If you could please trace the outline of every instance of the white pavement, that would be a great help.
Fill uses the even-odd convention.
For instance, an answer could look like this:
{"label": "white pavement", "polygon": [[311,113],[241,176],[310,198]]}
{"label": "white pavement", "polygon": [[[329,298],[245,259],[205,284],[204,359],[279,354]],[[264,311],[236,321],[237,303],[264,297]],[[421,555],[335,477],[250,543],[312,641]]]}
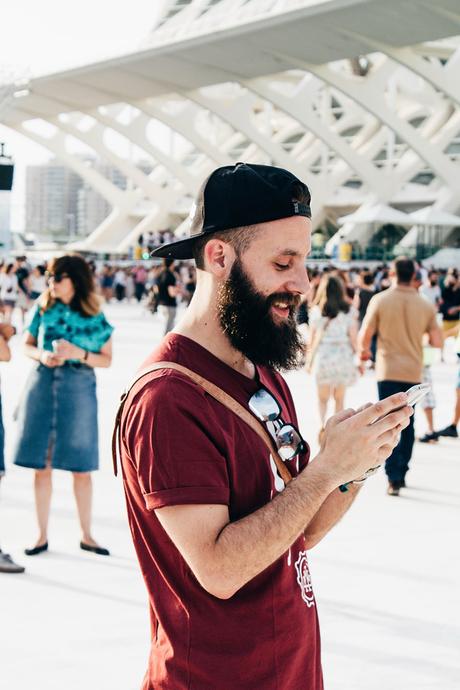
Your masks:
{"label": "white pavement", "polygon": [[[111,475],[110,432],[118,395],[129,378],[160,337],[161,323],[136,305],[110,305],[106,311],[116,328],[113,368],[98,372],[102,469],[95,477],[94,531],[98,540],[113,551],[110,559],[84,553],[78,548],[79,534],[69,476],[56,471],[50,538],[50,552],[34,558],[23,557],[21,550],[36,538],[32,488],[32,472],[9,465],[0,492],[0,545],[28,568],[24,575],[0,575],[0,687],[9,690],[138,690],[146,666],[149,643],[149,627],[146,594],[134,555],[127,524],[121,482]],[[459,555],[460,471],[460,440],[444,439],[437,446],[416,444],[407,490],[398,498],[386,497],[384,473],[370,479],[349,514],[311,554],[310,559],[322,630],[325,690],[458,690],[460,686],[460,562]],[[12,414],[30,366],[15,339],[13,362],[2,366],[2,388],[8,453],[15,430]],[[288,375],[298,409],[301,429],[315,451],[318,422],[316,399],[311,379],[301,372]],[[434,366],[435,391],[438,399],[437,422],[443,426],[449,422],[453,405],[456,366],[453,352],[448,352],[448,363]],[[347,403],[354,406],[376,397],[372,374],[368,374],[350,391]],[[420,411],[415,421],[420,432],[425,428]],[[292,631],[292,644],[303,644]]]}

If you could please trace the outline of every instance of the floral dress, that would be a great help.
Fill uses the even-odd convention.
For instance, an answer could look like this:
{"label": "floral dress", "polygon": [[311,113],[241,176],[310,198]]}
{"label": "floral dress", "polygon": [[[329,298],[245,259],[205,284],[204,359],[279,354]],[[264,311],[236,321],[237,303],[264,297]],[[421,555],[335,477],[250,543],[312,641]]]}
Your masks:
{"label": "floral dress", "polygon": [[318,385],[347,386],[352,385],[357,379],[358,372],[354,360],[354,353],[349,334],[350,328],[356,320],[356,313],[351,308],[348,313],[340,312],[333,320],[322,316],[319,306],[315,306],[311,311],[310,318],[311,327],[322,330],[323,334],[314,359],[313,371]]}

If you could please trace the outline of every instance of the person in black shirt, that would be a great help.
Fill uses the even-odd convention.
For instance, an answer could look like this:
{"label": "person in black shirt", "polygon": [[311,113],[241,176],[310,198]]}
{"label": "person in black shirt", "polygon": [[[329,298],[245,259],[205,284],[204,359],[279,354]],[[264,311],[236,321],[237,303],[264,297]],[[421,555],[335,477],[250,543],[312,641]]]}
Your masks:
{"label": "person in black shirt", "polygon": [[165,328],[164,333],[165,335],[172,330],[175,321],[177,306],[177,296],[180,292],[180,288],[177,284],[177,279],[173,269],[174,263],[173,259],[163,259],[163,269],[156,278],[156,289],[158,309],[164,318],[165,322]]}
{"label": "person in black shirt", "polygon": [[370,272],[363,272],[360,277],[361,286],[360,286],[358,294],[358,304],[357,304],[359,315],[359,322],[361,325],[367,310],[367,308],[371,299],[375,294],[374,281],[374,275]]}
{"label": "person in black shirt", "polygon": [[192,298],[196,288],[196,273],[194,267],[189,270],[187,281],[184,286],[185,293],[184,294],[184,300],[187,306],[190,304]]}
{"label": "person in black shirt", "polygon": [[456,269],[449,269],[441,294],[442,300],[440,308],[443,319],[442,327],[444,332],[450,331],[458,326],[460,322],[460,278]]}

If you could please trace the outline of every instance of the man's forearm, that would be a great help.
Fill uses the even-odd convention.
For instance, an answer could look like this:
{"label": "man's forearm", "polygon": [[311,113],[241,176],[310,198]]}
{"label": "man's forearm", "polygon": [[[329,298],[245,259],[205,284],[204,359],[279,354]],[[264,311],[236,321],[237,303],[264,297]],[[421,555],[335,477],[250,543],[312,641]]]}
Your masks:
{"label": "man's forearm", "polygon": [[324,502],[305,530],[306,545],[308,549],[312,548],[323,539],[324,536],[337,524],[353,503],[359,491],[362,484],[349,484],[347,492],[342,492],[338,489],[333,491]]}
{"label": "man's forearm", "polygon": [[221,591],[216,595],[227,598],[279,558],[303,532],[330,494],[331,487],[330,478],[313,462],[275,498],[257,511],[238,521],[228,523],[221,532],[216,541],[213,560],[218,568],[218,573],[208,573],[211,579],[221,582]]}
{"label": "man's forearm", "polygon": [[361,351],[369,351],[372,339],[372,334],[368,331],[360,331],[358,334],[358,349]]}
{"label": "man's forearm", "polygon": [[[407,395],[399,392],[373,405],[367,405],[359,411],[345,410],[328,421],[324,445],[319,455],[271,501],[254,512],[233,522],[227,505],[211,503],[167,506],[154,510],[157,518],[203,588],[216,597],[228,598],[286,553],[298,537],[305,534],[307,528],[316,541],[338,521],[352,502],[358,487],[352,486],[348,496],[332,496],[339,485],[353,477],[361,477],[370,466],[377,467],[388,457],[397,444],[401,429],[406,428],[413,410],[409,406],[397,407],[407,401]],[[327,507],[319,511],[327,501]]]}

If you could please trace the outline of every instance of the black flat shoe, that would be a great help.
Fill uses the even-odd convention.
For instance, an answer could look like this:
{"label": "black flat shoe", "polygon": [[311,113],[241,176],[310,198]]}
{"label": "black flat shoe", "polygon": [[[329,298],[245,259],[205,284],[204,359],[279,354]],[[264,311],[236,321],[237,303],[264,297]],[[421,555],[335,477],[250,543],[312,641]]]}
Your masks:
{"label": "black flat shoe", "polygon": [[429,432],[419,438],[419,441],[423,443],[428,443],[437,442],[438,440],[438,433],[436,432]]}
{"label": "black flat shoe", "polygon": [[37,555],[48,550],[48,541],[43,544],[32,548],[27,549],[26,547],[25,551],[25,555],[32,556]]}
{"label": "black flat shoe", "polygon": [[82,550],[94,553],[98,555],[109,556],[110,554],[109,550],[105,548],[98,546],[94,546],[84,543],[85,542],[80,542],[80,547]]}

